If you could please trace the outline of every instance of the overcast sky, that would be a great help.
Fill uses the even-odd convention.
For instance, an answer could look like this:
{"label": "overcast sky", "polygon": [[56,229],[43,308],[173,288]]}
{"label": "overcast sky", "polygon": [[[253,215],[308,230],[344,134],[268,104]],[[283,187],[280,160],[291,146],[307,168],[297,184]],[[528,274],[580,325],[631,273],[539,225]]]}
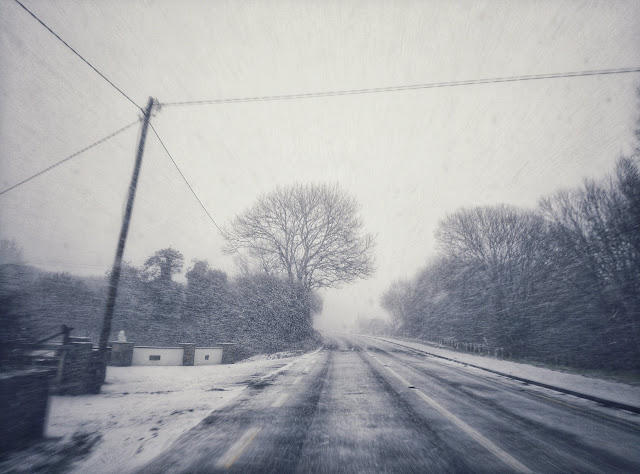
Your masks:
{"label": "overcast sky", "polygon": [[[440,219],[461,206],[502,203],[533,207],[541,196],[611,171],[617,157],[632,150],[634,122],[640,113],[634,90],[640,83],[640,73],[532,81],[295,100],[164,108],[151,121],[206,208],[221,226],[275,186],[299,182],[337,182],[361,203],[366,230],[377,234],[377,274],[370,280],[325,293],[325,309],[317,324],[326,327],[363,317],[384,315],[378,304],[380,294],[394,279],[411,277],[435,252],[434,231]],[[498,77],[640,66],[640,2],[636,1],[320,1],[95,1],[24,0],[24,4],[140,106],[151,96],[166,102],[368,88]],[[135,120],[141,112],[72,53],[14,1],[0,1],[0,190],[8,187]],[[139,132],[136,125],[106,143],[0,197],[0,237],[17,239],[30,263],[48,270],[103,275],[112,262]],[[138,266],[155,251],[170,245],[184,253],[186,262],[199,257],[233,274],[233,261],[222,253],[223,240],[182,179],[153,134],[149,135],[125,258]]]}

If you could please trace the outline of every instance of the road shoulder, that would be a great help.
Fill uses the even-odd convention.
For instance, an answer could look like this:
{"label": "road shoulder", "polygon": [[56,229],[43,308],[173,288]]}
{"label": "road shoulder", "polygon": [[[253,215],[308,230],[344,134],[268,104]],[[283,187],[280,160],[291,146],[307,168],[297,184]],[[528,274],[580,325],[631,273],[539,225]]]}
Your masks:
{"label": "road shoulder", "polygon": [[566,373],[530,365],[457,352],[423,343],[412,342],[386,337],[375,336],[376,339],[389,342],[430,354],[439,357],[504,375],[564,392],[576,395],[596,401],[609,402],[613,405],[640,414],[640,387],[573,374]]}

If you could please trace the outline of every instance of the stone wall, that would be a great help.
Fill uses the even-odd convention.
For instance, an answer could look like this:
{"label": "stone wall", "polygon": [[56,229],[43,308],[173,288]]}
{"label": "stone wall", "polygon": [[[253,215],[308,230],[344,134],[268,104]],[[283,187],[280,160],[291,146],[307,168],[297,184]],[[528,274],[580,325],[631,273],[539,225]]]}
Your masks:
{"label": "stone wall", "polygon": [[56,373],[56,369],[27,369],[29,370],[14,371],[0,374],[0,453],[25,446],[29,441],[40,438],[44,435],[44,431],[48,408],[49,386]]}
{"label": "stone wall", "polygon": [[90,341],[79,338],[71,338],[72,340],[67,344],[62,345],[59,350],[59,364],[57,374],[52,385],[52,393],[59,395],[80,395],[100,392],[100,388],[104,380],[104,364],[100,364],[100,354]]}
{"label": "stone wall", "polygon": [[131,366],[132,362],[134,345],[133,343],[125,342],[112,342],[111,356],[109,361],[109,365],[116,366]]}
{"label": "stone wall", "polygon": [[218,343],[218,346],[223,348],[222,360],[221,363],[224,364],[231,364],[237,362],[238,358],[237,356],[236,345],[235,343]]}

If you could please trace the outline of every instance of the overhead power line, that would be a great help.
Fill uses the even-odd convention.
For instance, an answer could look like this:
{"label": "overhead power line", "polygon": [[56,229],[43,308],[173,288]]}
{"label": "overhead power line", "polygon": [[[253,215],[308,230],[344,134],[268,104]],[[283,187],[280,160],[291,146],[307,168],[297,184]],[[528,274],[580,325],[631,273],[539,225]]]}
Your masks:
{"label": "overhead power line", "polygon": [[72,159],[118,135],[139,122],[139,119],[133,122],[132,122],[116,131],[93,143],[85,147],[69,156],[46,168],[22,181],[13,185],[5,190],[0,191],[0,195],[4,194],[18,187],[43,174]]}
{"label": "overhead power line", "polygon": [[176,162],[170,153],[157,132],[150,122],[150,126],[162,146],[174,165],[185,182],[196,199],[211,221],[221,234],[224,238],[225,234],[224,231],[220,228],[202,202],[199,198],[186,178],[178,166]]}
{"label": "overhead power line", "polygon": [[191,101],[171,102],[160,103],[164,107],[229,104],[235,103],[269,101],[302,99],[367,94],[424,89],[440,88],[462,86],[499,83],[565,78],[640,72],[640,66],[631,68],[625,68],[570,72],[502,77],[440,82],[386,87],[343,90],[276,95],[247,97]]}
{"label": "overhead power line", "polygon": [[70,50],[92,69],[98,74],[106,81],[123,96],[140,110],[142,111],[142,108],[137,104],[126,94],[104,75],[65,41],[40,19],[24,5],[18,0],[13,0],[18,4],[51,33]]}

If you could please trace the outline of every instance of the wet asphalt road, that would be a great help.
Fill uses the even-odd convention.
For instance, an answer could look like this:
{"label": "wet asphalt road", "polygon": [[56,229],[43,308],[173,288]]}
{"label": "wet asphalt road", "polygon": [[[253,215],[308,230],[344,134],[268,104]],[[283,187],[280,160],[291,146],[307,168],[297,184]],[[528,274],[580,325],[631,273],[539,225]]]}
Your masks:
{"label": "wet asphalt road", "polygon": [[253,381],[249,389],[231,404],[213,413],[199,425],[185,434],[162,455],[144,468],[145,472],[375,472],[640,472],[640,416],[601,406],[597,404],[431,357],[413,350],[371,338],[338,336],[327,338],[324,348],[283,365],[277,372]]}

